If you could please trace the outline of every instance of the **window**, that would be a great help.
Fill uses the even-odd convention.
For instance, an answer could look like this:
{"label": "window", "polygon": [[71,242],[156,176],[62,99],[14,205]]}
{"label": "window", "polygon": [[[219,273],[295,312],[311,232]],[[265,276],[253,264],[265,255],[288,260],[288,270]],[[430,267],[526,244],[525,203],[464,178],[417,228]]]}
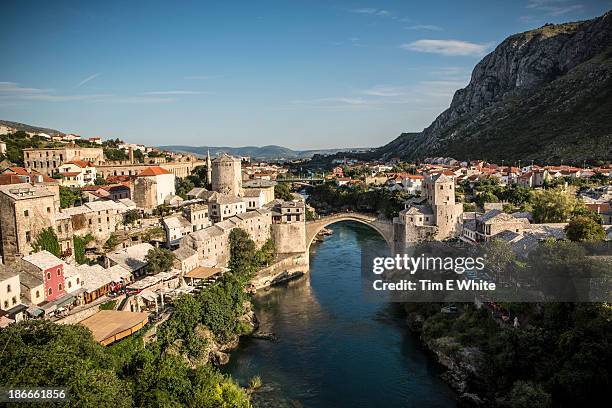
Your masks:
{"label": "window", "polygon": [[61,291],[63,288],[61,282],[58,286],[58,291]]}
{"label": "window", "polygon": [[49,288],[48,291],[48,295],[51,296],[53,292],[52,293],[52,288]]}
{"label": "window", "polygon": [[29,211],[28,210],[24,210],[24,216],[27,217],[29,216]]}
{"label": "window", "polygon": [[72,286],[71,281],[68,281],[68,288],[71,288]]}
{"label": "window", "polygon": [[5,300],[4,303],[4,308],[7,309],[8,309],[9,305],[8,301]]}
{"label": "window", "polygon": [[77,285],[80,283],[80,279],[77,277],[76,281]]}
{"label": "window", "polygon": [[59,267],[57,270],[57,276],[60,276],[61,274],[61,270]]}
{"label": "window", "polygon": [[36,296],[34,297],[39,298],[40,296],[40,292],[38,289],[36,292]]}
{"label": "window", "polygon": [[47,213],[51,213],[51,207],[47,207],[46,211],[47,209]]}
{"label": "window", "polygon": [[11,286],[9,283],[7,286],[6,292],[7,290],[7,293],[10,293],[11,291]]}
{"label": "window", "polygon": [[51,273],[49,272],[47,272],[47,278],[48,280],[51,279]]}
{"label": "window", "polygon": [[12,299],[12,305],[15,305],[17,303],[17,299],[16,296],[13,296]]}
{"label": "window", "polygon": [[58,227],[58,232],[61,233],[62,233],[62,228],[60,224]]}

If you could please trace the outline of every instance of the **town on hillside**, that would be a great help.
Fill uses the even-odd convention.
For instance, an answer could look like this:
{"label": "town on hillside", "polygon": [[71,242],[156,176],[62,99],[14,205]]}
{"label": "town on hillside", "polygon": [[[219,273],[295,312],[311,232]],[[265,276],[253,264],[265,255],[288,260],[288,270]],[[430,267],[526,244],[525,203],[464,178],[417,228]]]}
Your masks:
{"label": "town on hillside", "polygon": [[[81,323],[89,327],[100,344],[109,344],[169,315],[173,299],[212,284],[228,270],[230,236],[233,230],[245,230],[258,249],[273,241],[275,259],[251,281],[253,291],[307,271],[312,235],[324,231],[326,217],[362,213],[389,229],[387,240],[397,244],[425,241],[459,240],[475,245],[502,239],[523,257],[544,240],[612,239],[612,167],[526,164],[507,165],[433,157],[415,165],[395,158],[385,162],[335,158],[328,168],[304,171],[307,159],[281,163],[252,162],[248,157],[235,157],[225,154],[204,158],[116,140],[86,139],[72,134],[53,136],[6,129],[0,143],[2,166],[0,177],[0,237],[1,264],[0,299],[2,327],[25,319],[48,319],[61,323]],[[102,330],[110,319],[117,323],[113,330]],[[544,211],[550,205],[558,207],[558,211]]]}

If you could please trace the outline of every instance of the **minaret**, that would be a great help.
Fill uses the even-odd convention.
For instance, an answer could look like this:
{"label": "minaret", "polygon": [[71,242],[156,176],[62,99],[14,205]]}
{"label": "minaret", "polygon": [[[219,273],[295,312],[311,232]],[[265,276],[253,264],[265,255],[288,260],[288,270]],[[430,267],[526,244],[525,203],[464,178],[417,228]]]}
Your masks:
{"label": "minaret", "polygon": [[206,162],[207,172],[207,178],[206,182],[207,184],[211,184],[212,182],[212,166],[211,164],[210,153],[208,149],[207,154]]}

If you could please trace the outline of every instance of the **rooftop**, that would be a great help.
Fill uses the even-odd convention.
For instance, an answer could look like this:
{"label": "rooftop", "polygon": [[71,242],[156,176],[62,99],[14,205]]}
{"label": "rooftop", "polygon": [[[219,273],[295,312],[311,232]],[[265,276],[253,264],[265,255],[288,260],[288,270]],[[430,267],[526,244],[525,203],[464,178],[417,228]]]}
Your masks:
{"label": "rooftop", "polygon": [[149,166],[138,174],[138,177],[142,177],[155,176],[167,174],[172,174],[171,172],[161,167],[157,166]]}
{"label": "rooftop", "polygon": [[6,195],[15,200],[23,200],[35,198],[49,197],[53,197],[54,195],[52,192],[43,187],[38,186],[34,186],[28,183],[19,183],[21,184],[1,185],[0,188],[0,192]]}
{"label": "rooftop", "polygon": [[148,313],[110,310],[101,310],[92,316],[80,322],[80,324],[88,328],[92,333],[95,340],[105,345],[113,342],[129,335],[143,327],[148,321]]}
{"label": "rooftop", "polygon": [[43,271],[64,264],[63,260],[62,260],[49,252],[45,250],[37,252],[28,256],[23,257],[23,260],[35,266]]}

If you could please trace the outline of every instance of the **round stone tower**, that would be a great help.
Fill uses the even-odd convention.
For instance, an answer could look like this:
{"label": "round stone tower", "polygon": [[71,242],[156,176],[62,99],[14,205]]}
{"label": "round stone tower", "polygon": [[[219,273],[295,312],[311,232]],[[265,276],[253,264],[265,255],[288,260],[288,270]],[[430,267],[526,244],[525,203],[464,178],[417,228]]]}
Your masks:
{"label": "round stone tower", "polygon": [[242,196],[242,183],[241,160],[227,154],[223,154],[212,160],[212,190],[225,194],[237,196]]}

